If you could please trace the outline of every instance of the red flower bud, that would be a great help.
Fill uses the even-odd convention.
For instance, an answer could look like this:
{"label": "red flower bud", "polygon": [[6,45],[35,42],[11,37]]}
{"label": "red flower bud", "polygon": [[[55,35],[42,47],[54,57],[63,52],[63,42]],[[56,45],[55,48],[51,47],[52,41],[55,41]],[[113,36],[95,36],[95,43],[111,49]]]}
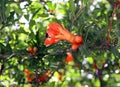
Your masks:
{"label": "red flower bud", "polygon": [[74,59],[73,55],[69,52],[67,52],[67,57],[65,58],[65,62],[67,62],[68,63],[73,61]]}

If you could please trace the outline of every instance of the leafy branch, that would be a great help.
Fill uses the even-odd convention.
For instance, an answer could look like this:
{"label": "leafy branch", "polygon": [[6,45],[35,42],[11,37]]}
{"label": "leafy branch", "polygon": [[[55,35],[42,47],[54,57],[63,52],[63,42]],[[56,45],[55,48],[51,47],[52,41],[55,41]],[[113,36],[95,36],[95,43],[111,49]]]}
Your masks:
{"label": "leafy branch", "polygon": [[[115,4],[114,2],[113,12],[112,13],[112,18],[111,16],[110,21],[108,27],[107,40],[104,40],[100,46],[92,46],[88,47],[92,50],[95,49],[102,49],[103,48],[105,50],[109,49],[111,47],[110,43],[111,45],[111,37],[110,39],[112,28],[113,20],[115,13],[115,12],[118,7],[118,3],[117,0]],[[115,43],[116,43],[116,38],[114,42]],[[115,46],[115,44],[113,45]]]}

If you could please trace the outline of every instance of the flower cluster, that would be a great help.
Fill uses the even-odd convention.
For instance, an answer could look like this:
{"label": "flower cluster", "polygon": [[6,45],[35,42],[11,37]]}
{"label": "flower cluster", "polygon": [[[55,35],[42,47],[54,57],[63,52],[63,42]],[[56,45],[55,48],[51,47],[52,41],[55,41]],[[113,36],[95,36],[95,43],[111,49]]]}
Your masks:
{"label": "flower cluster", "polygon": [[38,50],[38,48],[36,47],[29,46],[27,49],[27,51],[31,53],[32,55],[36,55]]}
{"label": "flower cluster", "polygon": [[35,75],[31,74],[31,72],[27,69],[25,69],[24,72],[26,75],[27,82],[31,82],[35,77]]}
{"label": "flower cluster", "polygon": [[46,73],[42,74],[39,74],[37,77],[36,75],[31,73],[28,69],[25,69],[24,72],[26,75],[27,82],[31,82],[34,81],[38,83],[42,82],[40,83],[42,83],[46,81],[48,79],[51,72],[49,69]]}
{"label": "flower cluster", "polygon": [[[75,35],[68,31],[64,26],[60,25],[59,24],[54,22],[55,23],[52,23],[48,25],[48,30],[47,28],[46,32],[48,36],[45,40],[44,44],[47,46],[57,43],[62,40],[64,40],[68,41],[71,45],[72,46],[72,50],[77,50],[78,48],[83,42],[82,36]],[[68,63],[73,61],[74,59],[73,55],[69,52],[67,52],[67,57],[65,58],[65,62]]]}

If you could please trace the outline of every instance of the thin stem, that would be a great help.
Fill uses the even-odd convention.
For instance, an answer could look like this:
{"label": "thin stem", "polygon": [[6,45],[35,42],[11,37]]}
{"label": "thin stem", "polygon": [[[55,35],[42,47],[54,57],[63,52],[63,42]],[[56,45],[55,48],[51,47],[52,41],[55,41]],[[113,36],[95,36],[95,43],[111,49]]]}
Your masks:
{"label": "thin stem", "polygon": [[79,16],[81,11],[83,10],[83,9],[82,5],[79,10],[74,16],[71,23],[70,31],[71,31],[76,20]]}
{"label": "thin stem", "polygon": [[112,28],[113,19],[115,12],[115,11],[117,8],[117,1],[114,5],[114,6],[111,19],[110,18],[110,22],[108,27],[108,31],[107,42],[108,46],[109,45],[111,41],[110,39],[110,35]]}

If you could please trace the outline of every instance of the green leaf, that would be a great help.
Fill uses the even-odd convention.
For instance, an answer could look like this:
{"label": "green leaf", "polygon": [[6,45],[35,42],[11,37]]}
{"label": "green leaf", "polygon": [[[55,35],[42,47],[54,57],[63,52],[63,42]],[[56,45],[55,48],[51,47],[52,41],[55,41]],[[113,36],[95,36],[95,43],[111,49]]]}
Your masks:
{"label": "green leaf", "polygon": [[48,1],[47,4],[49,10],[54,10],[56,8],[56,4],[53,3]]}
{"label": "green leaf", "polygon": [[6,50],[5,49],[6,53],[12,53],[12,49],[9,43],[8,43],[5,48]]}
{"label": "green leaf", "polygon": [[35,21],[34,20],[30,20],[29,24],[29,28],[32,29],[32,28],[35,24]]}
{"label": "green leaf", "polygon": [[29,21],[29,15],[24,15],[24,17],[27,18],[25,19]]}
{"label": "green leaf", "polygon": [[74,0],[70,0],[69,3],[70,3],[70,7],[69,8],[71,12],[72,17],[74,17],[75,13],[75,5]]}

